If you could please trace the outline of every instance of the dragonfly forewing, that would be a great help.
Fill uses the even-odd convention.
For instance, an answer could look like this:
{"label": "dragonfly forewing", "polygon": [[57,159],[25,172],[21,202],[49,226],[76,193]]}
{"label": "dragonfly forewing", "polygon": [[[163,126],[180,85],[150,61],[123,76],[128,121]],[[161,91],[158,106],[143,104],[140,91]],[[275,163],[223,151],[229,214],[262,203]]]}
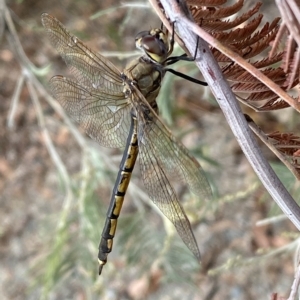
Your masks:
{"label": "dragonfly forewing", "polygon": [[75,36],[69,33],[61,23],[55,18],[45,13],[43,13],[41,18],[47,34],[52,44],[70,68],[77,81],[83,86],[92,90],[98,89],[105,90],[109,93],[109,91],[117,91],[122,92],[124,88],[124,82],[121,77],[121,72],[108,60],[100,54],[93,51],[87,47]]}
{"label": "dragonfly forewing", "polygon": [[130,114],[131,107],[128,102],[128,100],[124,98],[124,93],[111,91],[110,93],[100,90],[94,91],[90,91],[73,81],[62,76],[54,76],[50,81],[51,89],[54,96],[72,119],[80,124],[87,134],[104,146],[109,147],[117,148],[125,146],[129,130],[131,117]]}

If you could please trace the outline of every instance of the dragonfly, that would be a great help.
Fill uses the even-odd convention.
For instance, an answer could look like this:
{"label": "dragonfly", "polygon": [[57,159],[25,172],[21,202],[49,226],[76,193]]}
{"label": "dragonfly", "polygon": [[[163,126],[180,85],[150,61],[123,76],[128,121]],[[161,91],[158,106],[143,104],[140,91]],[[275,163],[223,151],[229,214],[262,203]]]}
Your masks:
{"label": "dragonfly", "polygon": [[99,246],[98,258],[100,275],[112,248],[118,220],[125,195],[137,157],[139,157],[139,163],[144,186],[151,200],[174,225],[180,237],[196,258],[200,261],[200,252],[189,221],[174,189],[171,182],[180,180],[185,183],[194,194],[200,197],[211,198],[211,189],[203,170],[198,162],[179,141],[177,141],[159,117],[156,99],[160,89],[162,79],[167,71],[200,84],[207,84],[166,67],[180,60],[191,60],[186,54],[179,56],[170,56],[173,50],[174,40],[174,28],[170,39],[167,32],[162,29],[154,29],[139,33],[135,39],[136,46],[144,54],[130,61],[122,73],[110,61],[100,54],[88,48],[85,44],[72,34],[56,18],[44,12],[41,17],[43,25],[52,44],[69,67],[75,79],[71,79],[58,75],[51,78],[50,85],[53,95],[72,119],[79,123],[88,135],[104,147],[125,148],[109,206],[106,219]]}

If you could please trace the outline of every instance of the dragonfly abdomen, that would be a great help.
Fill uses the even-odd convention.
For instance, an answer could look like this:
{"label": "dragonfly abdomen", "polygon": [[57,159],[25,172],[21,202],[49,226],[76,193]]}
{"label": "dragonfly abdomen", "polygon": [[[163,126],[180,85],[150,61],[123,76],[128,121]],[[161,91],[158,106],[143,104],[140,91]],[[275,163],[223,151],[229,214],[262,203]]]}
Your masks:
{"label": "dragonfly abdomen", "polygon": [[117,225],[117,220],[120,214],[124,199],[130,180],[131,176],[136,160],[138,153],[137,123],[136,118],[132,116],[131,126],[126,146],[122,160],[120,164],[120,168],[113,192],[109,207],[105,224],[102,234],[101,240],[99,246],[98,260],[99,264],[99,274],[100,276],[103,267],[106,263],[108,254],[111,252],[113,244],[113,238],[114,238]]}

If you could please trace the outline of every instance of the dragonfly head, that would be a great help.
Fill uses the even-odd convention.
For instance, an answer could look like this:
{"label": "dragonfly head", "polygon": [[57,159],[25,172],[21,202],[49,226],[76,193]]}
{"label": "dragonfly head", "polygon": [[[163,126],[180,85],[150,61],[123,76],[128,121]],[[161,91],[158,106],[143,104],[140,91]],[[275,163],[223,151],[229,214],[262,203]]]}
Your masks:
{"label": "dragonfly head", "polygon": [[173,49],[172,48],[167,34],[160,29],[153,29],[150,31],[143,31],[137,34],[135,39],[136,47],[141,50],[153,61],[159,63],[163,63],[171,53]]}

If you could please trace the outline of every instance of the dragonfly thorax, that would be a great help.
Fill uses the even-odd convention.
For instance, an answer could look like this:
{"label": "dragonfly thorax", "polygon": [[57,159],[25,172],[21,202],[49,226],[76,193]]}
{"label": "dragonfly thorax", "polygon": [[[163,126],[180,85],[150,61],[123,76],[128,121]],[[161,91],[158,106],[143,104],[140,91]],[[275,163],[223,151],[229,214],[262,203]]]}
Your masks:
{"label": "dragonfly thorax", "polygon": [[149,31],[145,31],[138,33],[135,39],[136,47],[144,52],[148,57],[152,61],[161,64],[166,60],[173,50],[171,46],[170,42],[166,33],[165,33],[160,29],[153,29]]}
{"label": "dragonfly thorax", "polygon": [[161,82],[165,74],[164,68],[159,64],[152,62],[152,60],[148,60],[143,56],[133,60],[127,64],[126,68],[124,69],[123,73],[130,81],[134,82],[140,91],[147,100],[150,106],[155,110],[157,109],[156,98],[159,92],[161,86]]}

